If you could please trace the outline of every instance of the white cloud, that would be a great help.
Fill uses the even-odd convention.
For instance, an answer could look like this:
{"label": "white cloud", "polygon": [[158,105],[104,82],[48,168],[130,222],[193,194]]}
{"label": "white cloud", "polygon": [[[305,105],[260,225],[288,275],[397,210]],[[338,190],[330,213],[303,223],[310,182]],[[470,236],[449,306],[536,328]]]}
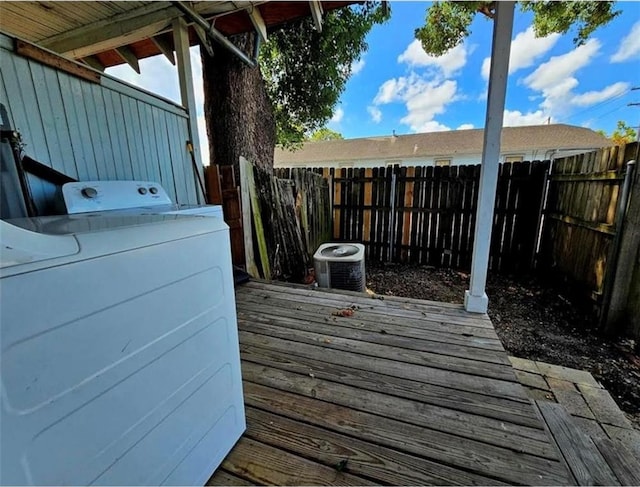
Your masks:
{"label": "white cloud", "polygon": [[449,80],[440,84],[423,82],[415,92],[408,95],[405,101],[408,112],[406,116],[401,119],[401,122],[407,125],[415,132],[445,130],[449,130],[449,128],[439,124],[433,120],[436,115],[444,113],[447,104],[453,101],[457,88],[457,82]]}
{"label": "white cloud", "polygon": [[[509,75],[521,69],[532,66],[537,59],[549,51],[562,35],[554,33],[545,37],[536,37],[533,27],[530,27],[516,35],[512,41],[510,53],[509,68]],[[488,79],[490,70],[490,58],[486,57],[483,62],[481,71],[483,78]]]}
{"label": "white cloud", "polygon": [[203,80],[202,65],[199,46],[190,47],[190,55],[192,67],[192,72],[195,96],[197,115],[204,113],[204,93]]}
{"label": "white cloud", "polygon": [[355,61],[354,61],[351,66],[351,73],[352,75],[356,75],[360,72],[361,72],[365,65],[365,61],[364,59],[360,59]]}
{"label": "white cloud", "polygon": [[571,101],[572,105],[583,106],[589,106],[609,99],[620,95],[628,90],[630,86],[629,83],[623,82],[618,82],[610,85],[599,91],[591,91],[574,96]]}
{"label": "white cloud", "polygon": [[206,128],[206,121],[204,115],[197,116],[197,123],[199,138],[199,143],[201,154],[202,161],[204,165],[209,165],[210,160],[209,153],[209,147]]}
{"label": "white cloud", "polygon": [[422,122],[414,128],[414,127],[411,128],[416,132],[435,132],[450,131],[451,128],[438,122],[434,120],[427,120],[429,121]]}
{"label": "white cloud", "polygon": [[615,63],[623,62],[636,57],[640,57],[640,20],[633,25],[633,26],[628,35],[623,38],[616,53],[612,56],[610,60]]}
{"label": "white cloud", "polygon": [[398,58],[398,62],[405,63],[412,67],[434,67],[440,69],[445,77],[448,77],[466,65],[467,59],[468,51],[465,45],[462,43],[454,47],[441,56],[435,57],[426,53],[423,48],[419,40],[414,40]]}
{"label": "white cloud", "polygon": [[575,72],[581,68],[589,64],[600,48],[600,42],[596,39],[591,39],[584,44],[569,52],[563,55],[551,57],[548,61],[542,64],[532,73],[524,79],[525,83],[530,87],[537,90],[543,91],[547,90],[572,77]]}
{"label": "white cloud", "polygon": [[338,123],[343,119],[344,115],[344,110],[340,107],[338,107],[335,111],[332,117],[331,116],[330,122],[337,123]]}
{"label": "white cloud", "polygon": [[540,106],[547,115],[563,117],[569,111],[574,95],[571,91],[578,86],[578,81],[574,76],[577,71],[590,63],[597,54],[600,48],[600,42],[596,39],[591,39],[584,44],[563,55],[551,57],[548,61],[542,64],[532,73],[523,80],[526,86],[541,93],[544,98]]}
{"label": "white cloud", "polygon": [[382,84],[374,100],[374,105],[387,104],[393,102],[403,102],[407,109],[408,114],[399,121],[404,124],[408,125],[414,132],[446,130],[451,130],[433,119],[436,115],[444,113],[447,105],[456,100],[457,85],[456,81],[450,80],[440,82],[436,80],[428,80],[413,73],[408,76],[391,79]]}
{"label": "white cloud", "polygon": [[107,68],[106,73],[133,85],[152,92],[169,99],[177,103],[181,101],[177,69],[162,55],[140,60],[140,66],[141,74],[137,74],[128,64]]}
{"label": "white cloud", "polygon": [[[481,69],[481,73],[483,78],[485,79],[489,79],[490,71],[490,57],[486,57],[483,61]],[[511,66],[509,66],[509,71],[511,74]]]}
{"label": "white cloud", "polygon": [[503,126],[515,126],[538,125],[546,123],[548,119],[548,116],[544,114],[542,110],[538,110],[534,112],[529,112],[524,114],[516,110],[513,111],[505,109],[503,119]]}
{"label": "white cloud", "polygon": [[374,123],[378,123],[381,122],[382,118],[382,113],[380,109],[374,106],[368,106],[367,109],[368,113],[370,114],[371,118]]}
{"label": "white cloud", "polygon": [[464,123],[466,124],[460,124],[462,125],[458,126],[456,130],[469,130],[474,128],[474,125],[469,123]]}
{"label": "white cloud", "polygon": [[593,129],[594,128],[593,125],[596,120],[592,119],[588,119],[588,120],[583,121],[580,126],[587,128]]}
{"label": "white cloud", "polygon": [[401,77],[397,79],[393,78],[386,81],[381,85],[373,102],[377,105],[390,103],[394,101],[399,101],[402,99],[399,94],[406,88],[407,78]]}

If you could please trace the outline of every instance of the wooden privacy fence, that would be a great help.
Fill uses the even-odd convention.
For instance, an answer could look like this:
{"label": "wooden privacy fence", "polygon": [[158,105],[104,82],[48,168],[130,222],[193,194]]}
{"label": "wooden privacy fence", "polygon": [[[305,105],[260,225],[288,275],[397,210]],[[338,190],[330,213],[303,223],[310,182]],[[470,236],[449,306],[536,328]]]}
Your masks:
{"label": "wooden privacy fence", "polygon": [[292,181],[296,200],[297,216],[299,220],[307,254],[312,258],[313,254],[320,244],[326,242],[331,238],[332,220],[331,207],[328,182],[321,176],[304,168],[281,168],[273,170],[275,177],[282,180]]}
{"label": "wooden privacy fence", "polygon": [[[634,266],[637,253],[637,244],[624,255],[620,254],[621,227],[631,191],[624,191],[625,179],[629,179],[626,163],[637,156],[637,143],[625,146],[605,148],[600,150],[555,160],[549,177],[548,194],[544,212],[544,222],[539,255],[540,268],[551,276],[565,281],[574,294],[590,297],[596,305],[596,309],[604,320],[608,308],[616,272],[620,266]],[[640,198],[640,194],[633,194],[633,198]],[[629,180],[626,187],[630,188]]]}
{"label": "wooden privacy fence", "polygon": [[[384,167],[368,169],[315,169],[330,180],[333,199],[333,239],[339,241],[358,241],[365,245],[368,260],[377,261],[409,262],[466,269],[470,268],[473,244],[480,165],[442,167]],[[499,172],[490,262],[491,270],[511,272],[528,270],[533,263],[540,222],[539,218],[549,162],[537,162],[501,163]]]}
{"label": "wooden privacy fence", "polygon": [[234,265],[244,267],[255,277],[300,280],[305,277],[314,251],[322,243],[330,239],[331,231],[331,209],[328,183],[322,176],[304,169],[294,169],[276,170],[277,174],[255,167],[247,160],[240,158],[240,175],[241,187],[237,187],[233,166],[212,165],[205,168],[205,177],[208,203],[223,205],[224,218],[230,229],[232,257]]}

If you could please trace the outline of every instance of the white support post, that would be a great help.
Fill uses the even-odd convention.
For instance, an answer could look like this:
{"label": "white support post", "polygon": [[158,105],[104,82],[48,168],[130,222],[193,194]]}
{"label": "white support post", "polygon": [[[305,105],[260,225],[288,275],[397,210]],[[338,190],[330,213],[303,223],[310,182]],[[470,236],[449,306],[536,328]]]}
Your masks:
{"label": "white support post", "polygon": [[501,1],[496,3],[496,9],[494,21],[487,110],[485,122],[483,152],[481,168],[474,242],[470,283],[470,289],[465,292],[464,306],[468,312],[486,313],[488,306],[488,297],[485,290],[487,276],[499,162],[501,137],[507,82],[515,1]]}
{"label": "white support post", "polygon": [[[204,171],[202,161],[197,122],[197,114],[191,62],[189,47],[188,27],[183,17],[178,17],[172,23],[174,43],[176,54],[182,105],[187,109],[188,115],[189,134],[193,147],[193,151],[200,179],[200,181],[204,181]],[[205,195],[203,194],[199,184],[194,178],[194,183],[196,186],[196,193],[200,202],[205,202]]]}

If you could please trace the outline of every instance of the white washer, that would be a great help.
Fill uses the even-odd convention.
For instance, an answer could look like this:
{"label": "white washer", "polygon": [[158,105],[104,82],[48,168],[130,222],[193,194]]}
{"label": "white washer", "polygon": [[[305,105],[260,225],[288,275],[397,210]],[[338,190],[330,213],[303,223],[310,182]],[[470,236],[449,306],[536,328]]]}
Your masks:
{"label": "white washer", "polygon": [[0,286],[2,306],[0,310],[1,380],[0,485],[83,485],[203,485],[245,430],[245,421],[233,282],[227,226],[220,219],[175,215],[140,215],[96,218],[49,217],[0,221]]}

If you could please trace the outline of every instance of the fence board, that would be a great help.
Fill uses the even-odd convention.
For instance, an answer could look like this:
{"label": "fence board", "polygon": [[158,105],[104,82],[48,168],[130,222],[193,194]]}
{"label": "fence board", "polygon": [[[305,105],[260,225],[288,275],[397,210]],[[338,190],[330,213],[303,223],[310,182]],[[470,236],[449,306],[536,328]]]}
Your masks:
{"label": "fence board", "polygon": [[[480,165],[441,167],[382,167],[367,169],[323,168],[314,171],[331,179],[330,191],[333,196],[333,240],[338,241],[356,241],[365,244],[367,260],[381,262],[406,262],[466,269],[470,268],[473,244]],[[539,214],[549,162],[535,162],[500,165],[490,269],[511,272],[529,270],[533,264],[532,257],[536,248],[539,225]]]}
{"label": "fence board", "polygon": [[575,296],[591,298],[597,313],[602,311],[606,283],[607,267],[612,259],[613,241],[618,230],[616,219],[621,186],[625,177],[625,161],[629,156],[630,148],[611,147],[554,161],[550,172],[547,202],[545,208],[539,259],[541,269],[554,279],[566,282],[565,288],[572,291]]}

